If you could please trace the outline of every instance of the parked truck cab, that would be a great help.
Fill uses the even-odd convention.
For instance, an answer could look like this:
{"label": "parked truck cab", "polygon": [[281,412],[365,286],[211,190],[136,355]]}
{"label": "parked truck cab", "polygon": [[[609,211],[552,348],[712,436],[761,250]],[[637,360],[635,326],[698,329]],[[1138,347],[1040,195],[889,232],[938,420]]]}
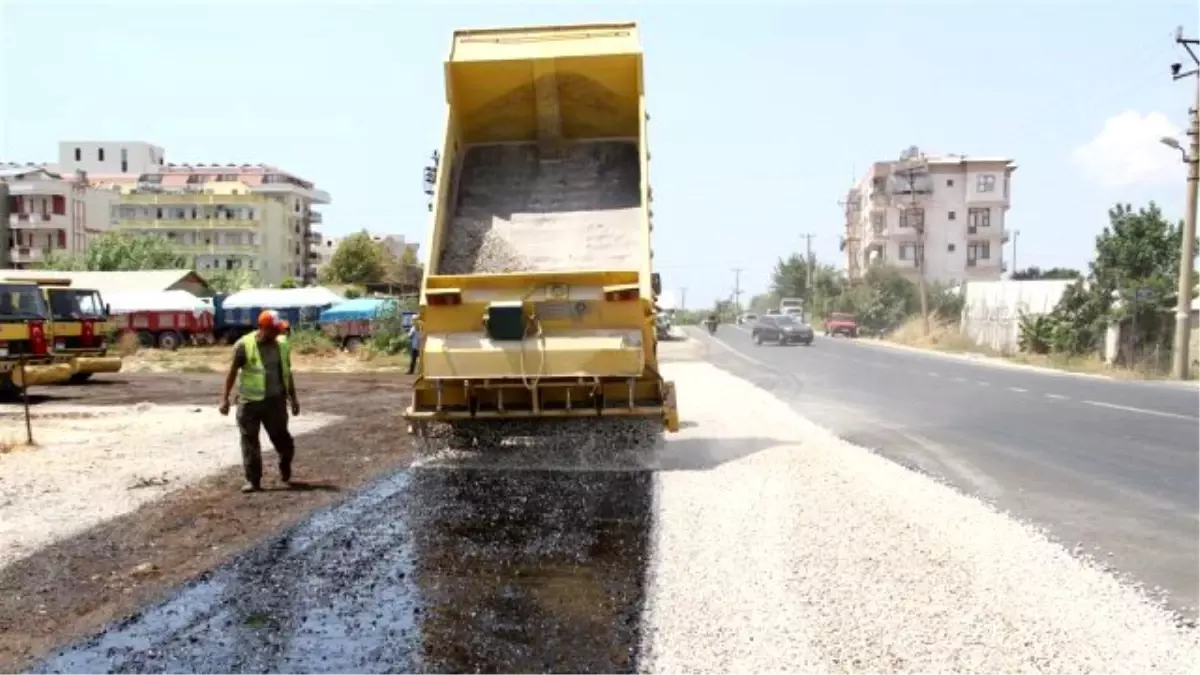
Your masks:
{"label": "parked truck cab", "polygon": [[72,288],[69,280],[32,279],[41,288],[49,308],[51,348],[57,362],[65,362],[71,366],[71,383],[81,383],[91,378],[93,374],[119,372],[122,364],[121,358],[109,354],[109,339],[114,326],[109,320],[107,308],[98,289]]}
{"label": "parked truck cab", "polygon": [[71,373],[70,364],[54,363],[49,331],[49,312],[44,298],[37,285],[26,281],[0,281],[0,393],[9,394],[29,386],[56,384],[68,381]]}

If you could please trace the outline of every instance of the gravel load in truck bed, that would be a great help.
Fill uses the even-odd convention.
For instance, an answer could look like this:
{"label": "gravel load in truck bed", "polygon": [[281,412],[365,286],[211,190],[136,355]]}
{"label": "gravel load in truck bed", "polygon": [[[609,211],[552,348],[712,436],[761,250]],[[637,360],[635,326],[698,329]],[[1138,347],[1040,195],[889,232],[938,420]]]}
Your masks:
{"label": "gravel load in truck bed", "polygon": [[507,144],[474,146],[467,149],[457,191],[455,211],[447,230],[438,273],[457,274],[637,268],[644,244],[640,239],[641,215],[639,146],[631,141],[576,142],[568,147],[562,160],[541,160],[536,144]]}

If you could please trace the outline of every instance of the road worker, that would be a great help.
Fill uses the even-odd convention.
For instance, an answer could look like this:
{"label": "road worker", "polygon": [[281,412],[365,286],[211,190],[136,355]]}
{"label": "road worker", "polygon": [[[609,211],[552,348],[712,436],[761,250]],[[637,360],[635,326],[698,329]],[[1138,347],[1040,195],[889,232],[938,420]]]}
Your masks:
{"label": "road worker", "polygon": [[413,317],[408,334],[409,340],[410,362],[408,372],[409,376],[415,374],[415,370],[418,363],[421,349],[422,334],[416,317]]}
{"label": "road worker", "polygon": [[287,342],[290,337],[290,323],[285,319],[281,319],[279,323],[280,327],[280,333],[276,339],[280,342]]}
{"label": "road worker", "polygon": [[236,343],[231,366],[226,378],[219,410],[222,415],[227,415],[230,409],[230,396],[236,380],[238,384],[238,402],[237,415],[244,472],[246,481],[241,491],[249,493],[261,490],[262,462],[260,428],[265,430],[278,455],[280,476],[283,482],[290,485],[295,443],[288,429],[288,406],[292,415],[299,415],[299,406],[291,370],[290,347],[286,339],[280,340],[282,321],[276,312],[267,309],[258,316],[258,330],[243,337]]}

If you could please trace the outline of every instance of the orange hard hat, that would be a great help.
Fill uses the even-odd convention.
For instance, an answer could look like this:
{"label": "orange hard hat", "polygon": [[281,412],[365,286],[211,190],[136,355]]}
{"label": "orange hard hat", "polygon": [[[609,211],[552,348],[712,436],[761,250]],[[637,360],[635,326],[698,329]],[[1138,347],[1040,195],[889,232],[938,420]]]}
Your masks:
{"label": "orange hard hat", "polygon": [[257,322],[260,328],[278,328],[280,321],[277,313],[273,310],[264,310],[259,314]]}
{"label": "orange hard hat", "polygon": [[279,329],[282,331],[287,331],[289,328],[289,322],[285,319],[281,319],[278,324]]}

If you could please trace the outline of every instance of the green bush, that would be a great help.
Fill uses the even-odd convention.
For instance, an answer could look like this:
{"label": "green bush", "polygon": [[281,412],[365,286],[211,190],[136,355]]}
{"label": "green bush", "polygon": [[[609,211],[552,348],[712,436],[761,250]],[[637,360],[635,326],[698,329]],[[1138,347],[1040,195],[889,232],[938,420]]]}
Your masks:
{"label": "green bush", "polygon": [[337,351],[337,345],[328,337],[316,329],[299,329],[292,332],[288,339],[293,353],[309,355],[320,355],[331,354]]}
{"label": "green bush", "polygon": [[399,302],[389,302],[384,307],[380,315],[376,318],[369,343],[375,353],[391,355],[409,351],[410,346],[410,339],[407,331],[403,325],[403,308]]}

